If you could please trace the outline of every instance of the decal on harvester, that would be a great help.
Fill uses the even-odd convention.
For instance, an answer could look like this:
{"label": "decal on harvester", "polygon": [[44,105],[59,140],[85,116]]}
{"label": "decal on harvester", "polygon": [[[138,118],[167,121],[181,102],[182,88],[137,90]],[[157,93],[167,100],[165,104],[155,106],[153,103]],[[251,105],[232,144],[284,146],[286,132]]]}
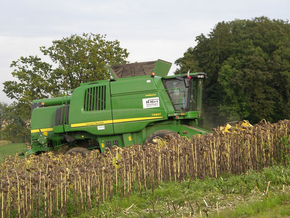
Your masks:
{"label": "decal on harvester", "polygon": [[105,126],[103,125],[101,126],[96,127],[99,129],[97,130],[104,130],[105,128]]}
{"label": "decal on harvester", "polygon": [[153,108],[160,107],[159,101],[159,97],[154,97],[156,98],[150,98],[142,99],[143,104],[143,108]]}
{"label": "decal on harvester", "polygon": [[85,127],[89,126],[102,125],[107,124],[111,124],[114,122],[111,120],[106,120],[104,121],[99,121],[91,122],[81,123],[71,124],[71,127],[82,127],[87,126]]}

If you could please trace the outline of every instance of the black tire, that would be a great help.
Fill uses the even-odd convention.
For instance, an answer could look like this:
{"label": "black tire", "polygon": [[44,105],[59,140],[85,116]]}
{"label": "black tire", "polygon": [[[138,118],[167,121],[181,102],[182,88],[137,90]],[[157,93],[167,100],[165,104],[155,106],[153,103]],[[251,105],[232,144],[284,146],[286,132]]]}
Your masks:
{"label": "black tire", "polygon": [[171,135],[175,137],[178,137],[179,135],[179,134],[171,130],[159,130],[153,133],[145,140],[145,144],[149,143],[153,143],[153,139],[156,137],[158,137],[164,139],[165,139],[166,134],[167,135]]}
{"label": "black tire", "polygon": [[80,147],[76,147],[74,148],[73,148],[67,151],[66,154],[67,155],[74,155],[72,156],[79,154],[80,154],[85,157],[89,152],[86,148]]}

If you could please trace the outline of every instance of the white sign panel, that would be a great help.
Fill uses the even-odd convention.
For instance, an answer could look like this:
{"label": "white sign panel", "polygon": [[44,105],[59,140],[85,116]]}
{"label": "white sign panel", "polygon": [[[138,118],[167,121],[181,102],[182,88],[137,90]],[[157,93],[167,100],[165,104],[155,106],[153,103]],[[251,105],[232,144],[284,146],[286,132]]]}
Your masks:
{"label": "white sign panel", "polygon": [[155,108],[160,106],[159,101],[159,97],[154,97],[156,98],[150,98],[142,99],[143,103],[143,108]]}
{"label": "white sign panel", "polygon": [[99,129],[97,130],[104,130],[105,128],[105,126],[103,125],[101,126],[96,127]]}

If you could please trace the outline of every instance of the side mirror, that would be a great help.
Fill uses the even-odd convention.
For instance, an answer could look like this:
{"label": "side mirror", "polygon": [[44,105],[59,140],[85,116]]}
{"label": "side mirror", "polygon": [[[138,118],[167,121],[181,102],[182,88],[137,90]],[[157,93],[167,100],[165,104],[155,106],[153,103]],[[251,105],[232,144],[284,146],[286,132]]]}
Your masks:
{"label": "side mirror", "polygon": [[187,77],[184,81],[185,87],[188,88],[189,88],[190,85],[189,80]]}

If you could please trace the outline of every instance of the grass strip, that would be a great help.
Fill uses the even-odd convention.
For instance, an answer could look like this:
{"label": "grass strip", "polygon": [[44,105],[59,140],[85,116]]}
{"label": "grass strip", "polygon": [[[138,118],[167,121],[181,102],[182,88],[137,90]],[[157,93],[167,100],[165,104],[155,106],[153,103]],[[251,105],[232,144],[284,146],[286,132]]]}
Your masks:
{"label": "grass strip", "polygon": [[290,216],[290,188],[289,184],[290,168],[286,168],[274,166],[275,167],[266,168],[260,172],[249,170],[246,174],[236,175],[225,174],[217,179],[208,177],[204,180],[194,179],[189,178],[181,182],[173,182],[161,183],[153,192],[141,193],[137,191],[133,191],[130,196],[123,196],[119,193],[114,194],[113,200],[93,206],[92,211],[80,214],[79,217],[281,217]]}

